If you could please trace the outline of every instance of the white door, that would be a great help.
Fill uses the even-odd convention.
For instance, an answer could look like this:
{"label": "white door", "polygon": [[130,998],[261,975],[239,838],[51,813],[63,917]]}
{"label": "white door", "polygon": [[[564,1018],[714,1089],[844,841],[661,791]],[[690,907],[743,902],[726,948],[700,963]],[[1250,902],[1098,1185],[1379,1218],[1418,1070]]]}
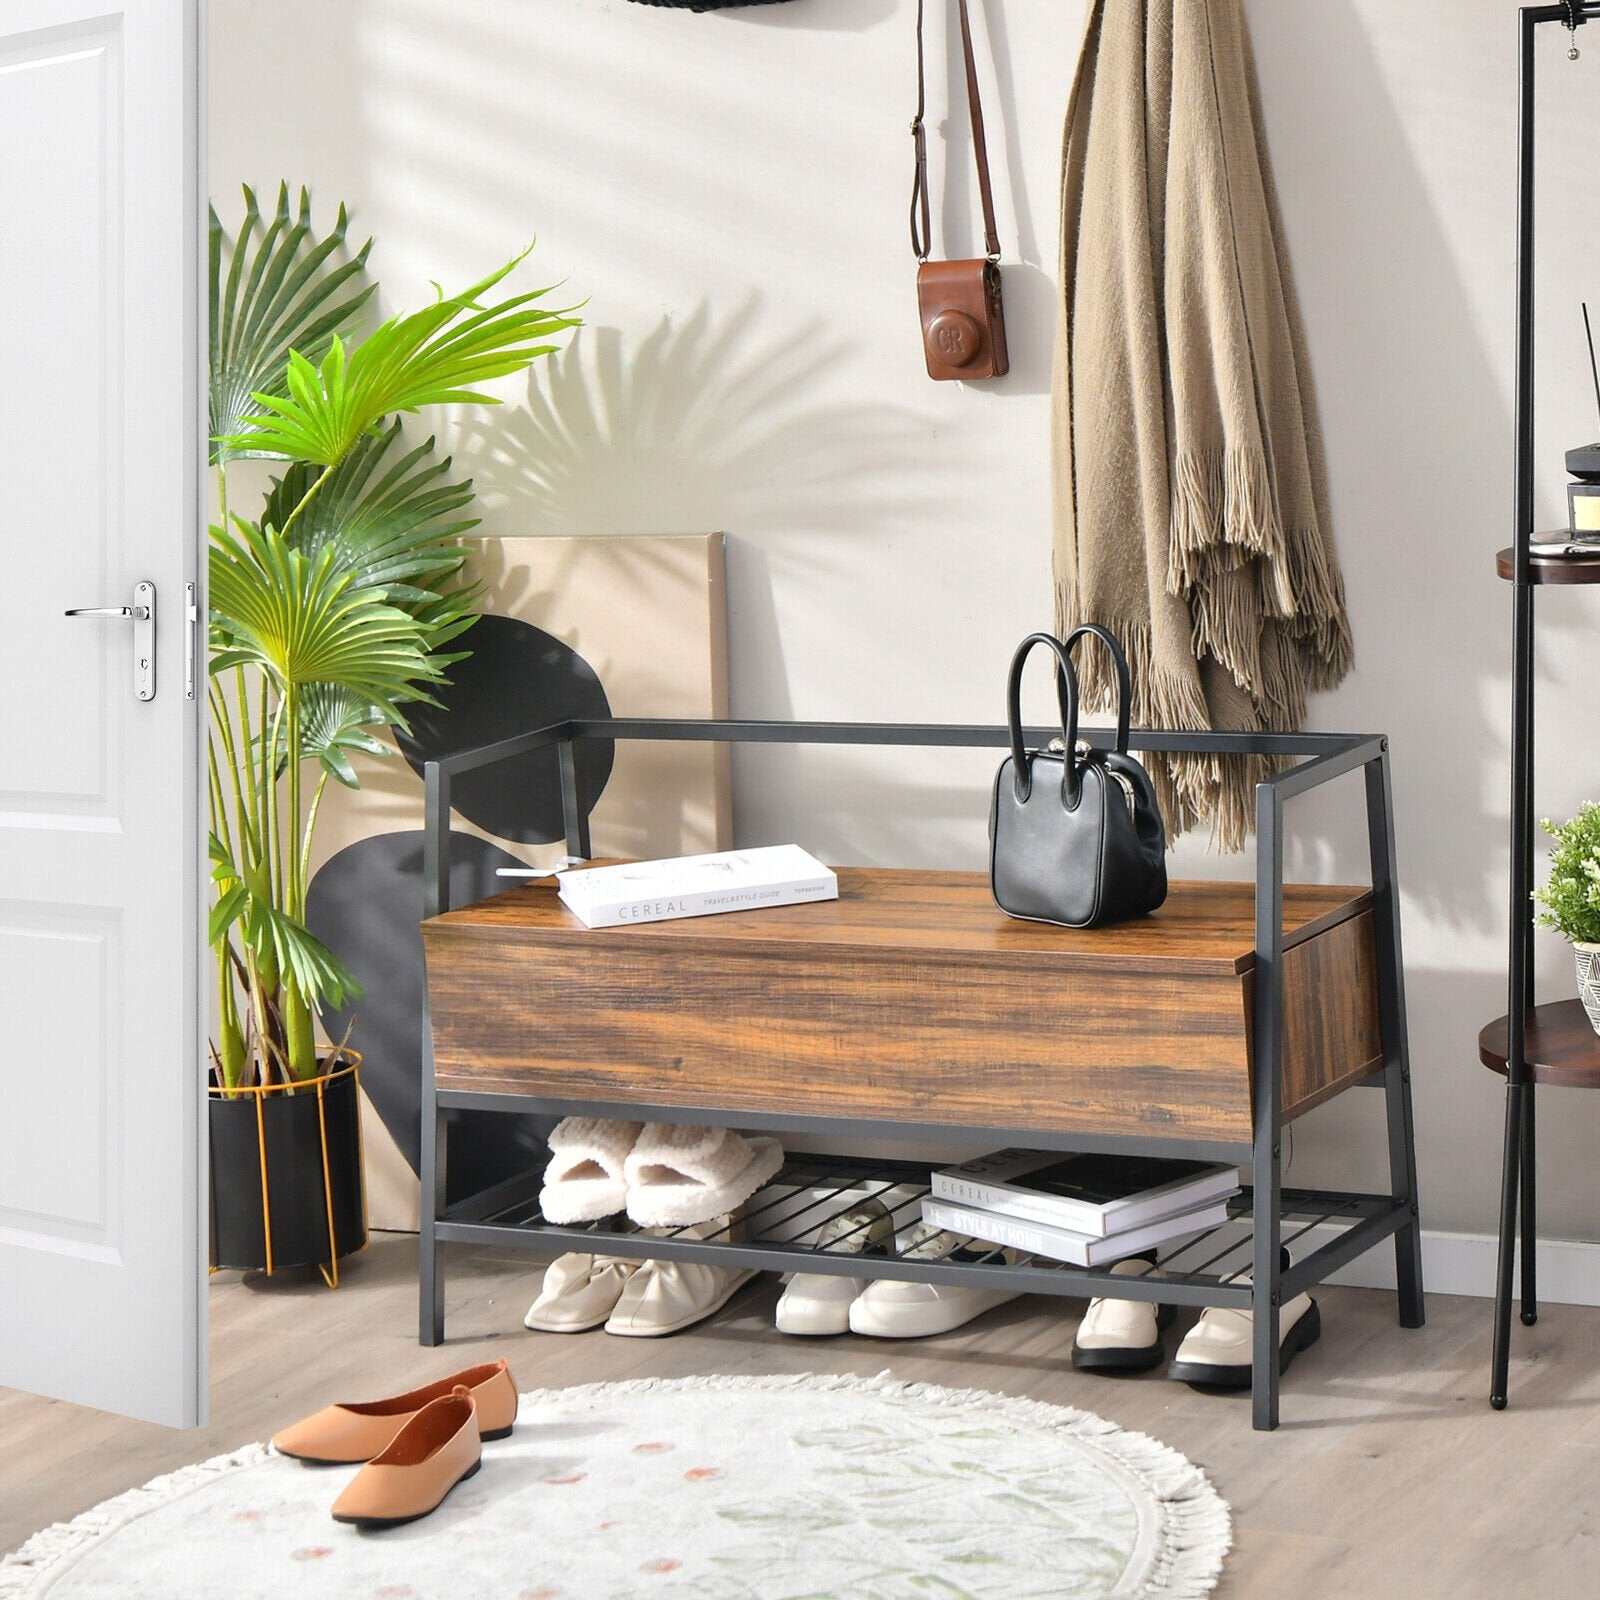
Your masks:
{"label": "white door", "polygon": [[[201,1419],[204,1376],[199,995],[198,699],[185,697],[185,585],[198,581],[202,364],[198,0],[5,0],[0,6],[0,664],[0,1384],[180,1426]],[[140,605],[154,589],[153,698],[136,692],[136,641],[148,631],[126,618],[65,617],[66,610]]]}

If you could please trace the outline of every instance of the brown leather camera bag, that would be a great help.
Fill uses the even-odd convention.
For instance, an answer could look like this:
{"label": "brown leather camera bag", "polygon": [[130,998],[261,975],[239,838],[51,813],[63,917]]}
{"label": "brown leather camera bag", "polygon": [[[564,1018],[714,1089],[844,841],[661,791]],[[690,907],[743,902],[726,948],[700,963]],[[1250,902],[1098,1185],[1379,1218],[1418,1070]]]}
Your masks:
{"label": "brown leather camera bag", "polygon": [[985,259],[929,261],[931,230],[925,131],[925,77],[923,43],[923,0],[917,2],[918,103],[912,126],[915,154],[915,175],[910,217],[913,250],[919,263],[917,279],[919,309],[928,374],[935,380],[967,380],[1002,376],[1009,370],[1001,294],[1000,251],[993,204],[967,0],[958,0],[971,128],[985,231]]}

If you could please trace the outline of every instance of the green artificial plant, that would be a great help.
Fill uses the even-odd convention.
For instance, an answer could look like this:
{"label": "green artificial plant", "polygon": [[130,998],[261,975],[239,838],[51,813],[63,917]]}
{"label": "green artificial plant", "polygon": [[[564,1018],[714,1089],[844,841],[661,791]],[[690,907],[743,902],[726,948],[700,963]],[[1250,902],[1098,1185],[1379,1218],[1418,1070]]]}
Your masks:
{"label": "green artificial plant", "polygon": [[[307,884],[317,813],[328,779],[359,787],[352,754],[388,755],[377,729],[406,729],[405,705],[428,700],[462,652],[449,649],[474,621],[476,596],[458,580],[473,488],[432,457],[433,439],[407,450],[398,415],[447,402],[496,403],[479,386],[516,373],[555,348],[550,336],[579,324],[570,311],[539,307],[549,288],[488,300],[528,251],[463,291],[359,332],[374,286],[365,279],[371,240],[353,255],[345,251],[346,211],[324,238],[313,233],[307,194],[292,209],[286,184],[269,220],[248,188],[244,221],[230,240],[213,210],[210,227],[210,425],[220,521],[210,529],[210,844],[214,897],[208,934],[217,958],[219,1032],[211,1047],[214,1078],[223,1089],[307,1080],[317,1074],[316,1015],[361,995],[351,967],[305,927]],[[286,462],[250,518],[229,505],[229,466],[245,458]]]}
{"label": "green artificial plant", "polygon": [[1556,840],[1547,883],[1534,891],[1534,898],[1547,909],[1539,914],[1538,923],[1557,930],[1574,943],[1600,944],[1600,803],[1588,802],[1566,823],[1557,825],[1546,819],[1541,826]]}

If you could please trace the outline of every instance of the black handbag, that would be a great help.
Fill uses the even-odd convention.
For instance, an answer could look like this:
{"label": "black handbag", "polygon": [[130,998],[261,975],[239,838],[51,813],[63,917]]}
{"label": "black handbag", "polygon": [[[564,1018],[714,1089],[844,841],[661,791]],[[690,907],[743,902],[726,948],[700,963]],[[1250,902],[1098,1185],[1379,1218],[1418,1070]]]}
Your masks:
{"label": "black handbag", "polygon": [[[997,772],[990,817],[990,879],[996,904],[1011,917],[1081,928],[1096,927],[1146,914],[1163,904],[1167,890],[1164,829],[1153,785],[1144,768],[1128,755],[1130,678],[1125,656],[1112,635],[1096,624],[1077,627],[1064,642],[1047,633],[1030,634],[1017,649],[1009,673],[1007,700],[1011,753]],[[1102,751],[1078,739],[1078,688],[1071,652],[1079,637],[1092,633],[1113,654],[1119,693],[1115,751]],[[1053,652],[1062,728],[1061,749],[1026,751],[1022,741],[1020,690],[1024,664],[1033,647],[1043,644]]]}

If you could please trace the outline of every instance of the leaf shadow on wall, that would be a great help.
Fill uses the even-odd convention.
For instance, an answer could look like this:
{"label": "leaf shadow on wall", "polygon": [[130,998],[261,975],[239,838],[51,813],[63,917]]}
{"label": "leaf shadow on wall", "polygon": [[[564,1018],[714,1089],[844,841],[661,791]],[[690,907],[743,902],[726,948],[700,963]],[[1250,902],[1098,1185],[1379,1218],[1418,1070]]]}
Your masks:
{"label": "leaf shadow on wall", "polygon": [[589,326],[563,351],[533,369],[525,407],[464,415],[454,442],[460,467],[471,474],[488,516],[485,532],[563,535],[793,529],[824,539],[850,529],[903,525],[940,502],[935,478],[961,469],[942,444],[930,472],[928,423],[912,410],[839,402],[836,373],[850,353],[817,319],[774,340],[758,335],[759,301],[753,295],[719,325],[704,301],[682,320],[665,317],[633,347],[617,327]]}

